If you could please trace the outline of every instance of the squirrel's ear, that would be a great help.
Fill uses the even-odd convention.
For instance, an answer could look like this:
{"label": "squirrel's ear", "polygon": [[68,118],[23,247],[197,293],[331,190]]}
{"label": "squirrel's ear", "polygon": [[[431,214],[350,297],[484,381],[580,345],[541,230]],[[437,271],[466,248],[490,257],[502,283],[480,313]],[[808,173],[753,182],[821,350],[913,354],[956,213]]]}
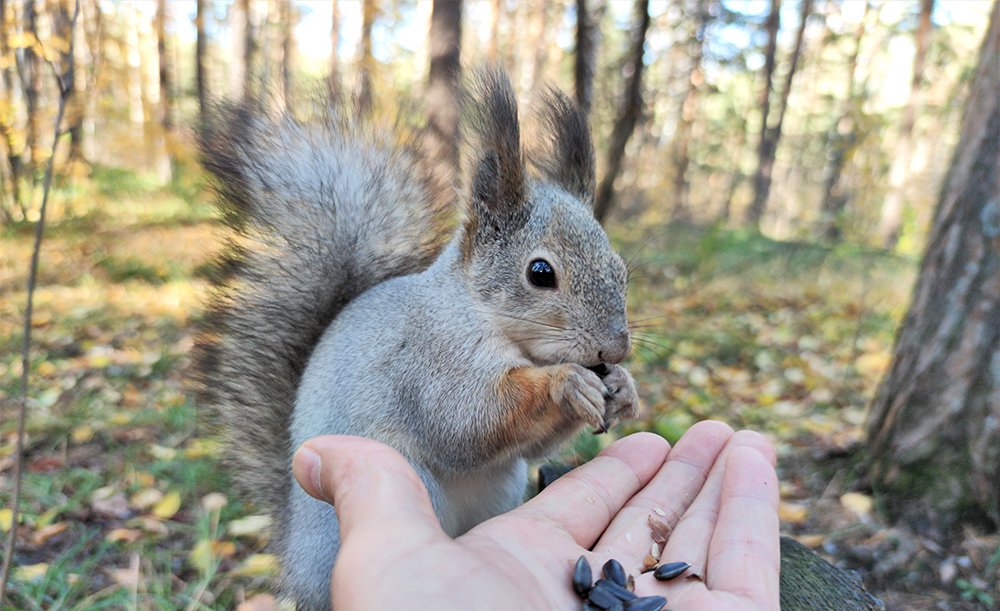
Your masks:
{"label": "squirrel's ear", "polygon": [[516,230],[527,220],[525,167],[521,151],[517,106],[513,91],[505,73],[498,69],[482,69],[475,73],[474,79],[465,92],[466,107],[471,126],[478,137],[470,192],[472,206],[470,222],[480,230],[490,228],[506,233]]}
{"label": "squirrel's ear", "polygon": [[595,155],[587,118],[580,108],[562,92],[550,87],[542,95],[537,105],[537,114],[541,124],[538,139],[528,151],[531,164],[545,177],[591,205],[595,190]]}

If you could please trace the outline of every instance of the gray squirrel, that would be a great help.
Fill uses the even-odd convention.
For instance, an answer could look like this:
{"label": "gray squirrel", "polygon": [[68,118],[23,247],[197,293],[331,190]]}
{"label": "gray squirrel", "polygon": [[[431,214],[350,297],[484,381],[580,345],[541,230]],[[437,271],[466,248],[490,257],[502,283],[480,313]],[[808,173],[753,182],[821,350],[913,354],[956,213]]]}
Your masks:
{"label": "gray squirrel", "polygon": [[564,94],[550,89],[542,98],[540,145],[527,153],[522,149],[517,104],[505,73],[483,68],[471,82],[464,97],[473,153],[462,224],[449,228],[449,198],[418,149],[393,134],[332,116],[315,125],[268,115],[252,104],[218,106],[198,135],[204,164],[212,174],[232,236],[198,348],[197,364],[205,401],[218,421],[236,482],[247,495],[273,515],[271,544],[281,563],[280,591],[304,609],[329,609],[331,573],[340,536],[334,508],[307,495],[291,478],[290,457],[302,442],[321,434],[357,434],[390,444],[406,457],[423,480],[444,530],[454,537],[522,502],[527,484],[526,459],[544,456],[586,424],[598,431],[635,414],[639,403],[632,378],[619,364],[631,350],[626,311],[626,266],[593,216],[594,154],[586,118]]}

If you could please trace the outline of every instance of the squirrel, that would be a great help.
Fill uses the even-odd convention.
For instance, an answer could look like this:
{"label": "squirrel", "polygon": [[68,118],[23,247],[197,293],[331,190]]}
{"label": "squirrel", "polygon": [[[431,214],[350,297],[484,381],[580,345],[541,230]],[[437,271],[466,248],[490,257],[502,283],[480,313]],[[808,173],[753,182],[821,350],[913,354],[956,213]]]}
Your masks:
{"label": "squirrel", "polygon": [[448,224],[451,203],[414,143],[401,142],[398,136],[331,115],[315,126],[285,115],[271,118],[252,104],[223,104],[214,109],[198,135],[203,165],[210,173],[232,235],[197,349],[203,399],[215,416],[237,484],[273,517],[271,544],[281,563],[280,594],[296,599],[300,609],[329,609],[331,574],[340,538],[334,508],[307,495],[293,480],[290,464],[294,450],[310,437],[326,434],[360,435],[387,443],[407,458],[422,479],[444,530],[453,537],[522,503],[527,483],[526,459],[544,456],[586,424],[603,433],[612,422],[636,416],[638,400],[633,379],[620,364],[632,347],[626,313],[627,267],[592,214],[595,179],[594,152],[586,117],[564,94],[552,88],[542,95],[540,146],[522,150],[517,104],[510,84],[502,69],[481,69],[462,95],[469,127],[474,134],[463,222]]}

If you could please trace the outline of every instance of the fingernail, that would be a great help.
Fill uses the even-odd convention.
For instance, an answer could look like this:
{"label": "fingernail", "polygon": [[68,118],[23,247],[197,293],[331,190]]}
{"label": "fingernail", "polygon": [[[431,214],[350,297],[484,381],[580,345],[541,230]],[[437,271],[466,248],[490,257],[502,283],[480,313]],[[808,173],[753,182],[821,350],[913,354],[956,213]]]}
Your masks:
{"label": "fingernail", "polygon": [[321,471],[321,459],[318,453],[317,453],[307,446],[302,446],[297,452],[293,461],[300,464],[300,468],[305,471],[306,478],[315,493],[325,498],[326,496],[322,486]]}

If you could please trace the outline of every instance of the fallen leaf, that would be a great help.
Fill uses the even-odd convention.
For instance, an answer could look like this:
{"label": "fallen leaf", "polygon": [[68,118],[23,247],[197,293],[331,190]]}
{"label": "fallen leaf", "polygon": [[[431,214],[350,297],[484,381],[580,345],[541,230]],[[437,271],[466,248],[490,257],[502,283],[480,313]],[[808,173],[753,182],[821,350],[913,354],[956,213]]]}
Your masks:
{"label": "fallen leaf", "polygon": [[873,501],[871,497],[867,495],[855,492],[848,492],[840,497],[841,505],[853,513],[860,518],[865,518],[869,516],[873,508]]}
{"label": "fallen leaf", "polygon": [[259,577],[268,576],[276,574],[278,567],[277,558],[271,554],[252,554],[245,559],[231,574],[239,576],[252,577]]}
{"label": "fallen leaf", "polygon": [[219,511],[227,504],[228,500],[223,494],[217,492],[213,492],[205,495],[202,499],[201,504],[204,509],[209,512]]}
{"label": "fallen leaf", "polygon": [[90,425],[82,425],[75,428],[71,431],[71,437],[72,441],[78,444],[82,444],[92,439],[94,435],[94,428]]}
{"label": "fallen leaf", "polygon": [[139,516],[133,520],[130,520],[127,524],[130,526],[137,526],[150,533],[161,535],[166,535],[169,531],[168,527],[160,520],[151,516]]}
{"label": "fallen leaf", "polygon": [[177,454],[177,449],[171,448],[157,444],[150,444],[149,449],[151,455],[155,458],[161,460],[173,460]]}
{"label": "fallen leaf", "polygon": [[132,543],[138,540],[143,535],[142,530],[125,528],[117,528],[112,530],[106,535],[105,539],[110,542],[119,542]]}
{"label": "fallen leaf", "polygon": [[12,509],[8,508],[2,508],[0,511],[0,531],[6,532],[9,531],[12,525],[13,515]]}
{"label": "fallen leaf", "polygon": [[805,504],[781,501],[779,505],[779,517],[781,521],[797,525],[803,524],[807,520],[809,513],[809,509]]}
{"label": "fallen leaf", "polygon": [[215,558],[212,552],[212,540],[203,539],[196,542],[188,556],[188,560],[192,566],[202,573],[208,573]]}
{"label": "fallen leaf", "polygon": [[130,516],[130,509],[123,493],[116,492],[114,488],[109,486],[95,490],[92,496],[91,507],[97,513],[106,517],[121,519]]}
{"label": "fallen leaf", "polygon": [[826,540],[826,536],[821,534],[804,534],[802,535],[796,535],[794,538],[803,545],[812,548],[819,548]]}
{"label": "fallen leaf", "polygon": [[181,497],[179,492],[175,490],[170,492],[154,505],[151,512],[153,516],[164,520],[172,518],[179,510],[181,505]]}
{"label": "fallen leaf", "polygon": [[145,510],[159,502],[163,497],[163,493],[159,490],[155,488],[145,488],[132,495],[129,501],[130,505],[141,510]]}
{"label": "fallen leaf", "polygon": [[266,593],[264,594],[257,594],[247,599],[236,607],[236,611],[272,611],[279,608],[278,603],[274,596]]}
{"label": "fallen leaf", "polygon": [[37,530],[32,536],[31,542],[35,546],[41,546],[47,543],[52,538],[64,532],[69,526],[69,522],[61,521],[43,527]]}
{"label": "fallen leaf", "polygon": [[36,563],[38,564],[26,565],[21,565],[14,569],[14,576],[20,581],[33,581],[44,577],[47,572],[49,567],[48,563]]}
{"label": "fallen leaf", "polygon": [[271,517],[267,515],[253,515],[230,521],[227,527],[227,531],[230,536],[237,537],[251,535],[259,535],[266,532],[271,524]]}

